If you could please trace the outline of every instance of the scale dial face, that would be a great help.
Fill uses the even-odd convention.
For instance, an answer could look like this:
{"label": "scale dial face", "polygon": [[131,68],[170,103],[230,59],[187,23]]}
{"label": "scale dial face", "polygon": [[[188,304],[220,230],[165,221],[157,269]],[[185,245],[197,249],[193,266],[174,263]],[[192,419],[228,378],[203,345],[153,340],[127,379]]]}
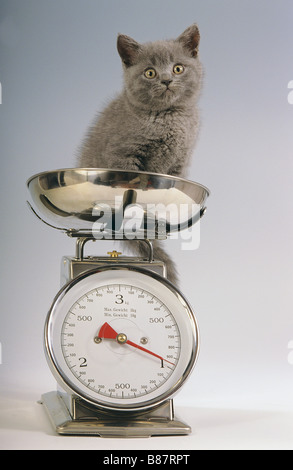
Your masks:
{"label": "scale dial face", "polygon": [[128,410],[149,408],[171,397],[181,386],[193,368],[198,353],[198,329],[192,310],[177,289],[162,277],[147,271],[125,266],[115,266],[87,272],[72,281],[61,290],[55,299],[48,316],[45,328],[45,341],[47,356],[53,372],[58,382],[68,391],[77,395],[91,403],[104,408]]}

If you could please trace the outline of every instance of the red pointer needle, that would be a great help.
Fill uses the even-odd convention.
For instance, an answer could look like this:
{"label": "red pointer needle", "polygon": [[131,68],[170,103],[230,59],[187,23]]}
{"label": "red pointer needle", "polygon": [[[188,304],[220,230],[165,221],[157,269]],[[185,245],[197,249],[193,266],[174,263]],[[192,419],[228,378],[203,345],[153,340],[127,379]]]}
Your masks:
{"label": "red pointer needle", "polygon": [[112,339],[116,339],[116,338],[118,334],[107,322],[105,322],[100,329],[98,336],[100,338]]}
{"label": "red pointer needle", "polygon": [[[118,335],[118,333],[106,322],[105,322],[100,329],[98,336],[100,338],[112,339],[116,339]],[[175,364],[167,360],[147,349],[129,340],[128,340],[124,343],[129,345],[145,352],[159,359],[163,362],[164,361],[169,363],[175,366]]]}

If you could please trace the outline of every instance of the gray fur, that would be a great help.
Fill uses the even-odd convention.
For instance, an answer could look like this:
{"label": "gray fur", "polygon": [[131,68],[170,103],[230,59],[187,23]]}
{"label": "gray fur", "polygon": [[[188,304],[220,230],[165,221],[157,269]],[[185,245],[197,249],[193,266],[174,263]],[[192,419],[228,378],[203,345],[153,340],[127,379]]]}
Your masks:
{"label": "gray fur", "polygon": [[[199,31],[196,25],[192,25],[176,39],[140,44],[128,36],[118,34],[117,48],[122,60],[124,72],[124,86],[122,92],[100,114],[89,131],[82,146],[79,167],[122,169],[127,170],[135,170],[181,176],[185,175],[194,148],[199,126],[199,121],[196,103],[200,92],[202,79],[202,68],[198,57]],[[175,265],[158,245],[155,249],[155,255],[167,262],[168,278],[176,284],[177,280]],[[152,78],[146,78],[145,71],[150,68],[155,69],[156,75]],[[182,65],[185,69],[179,74],[174,73],[174,65]],[[141,254],[140,243],[135,243],[136,248]]]}

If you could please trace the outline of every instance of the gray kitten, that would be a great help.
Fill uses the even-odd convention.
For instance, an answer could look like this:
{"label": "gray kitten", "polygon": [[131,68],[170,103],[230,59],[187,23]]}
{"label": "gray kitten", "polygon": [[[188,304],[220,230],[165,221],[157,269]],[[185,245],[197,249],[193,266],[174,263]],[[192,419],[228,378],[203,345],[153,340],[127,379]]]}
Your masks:
{"label": "gray kitten", "polygon": [[[202,67],[198,57],[198,50],[200,35],[197,25],[193,25],[188,28],[176,39],[140,44],[128,36],[118,35],[117,48],[123,64],[124,74],[124,87],[120,95],[107,106],[90,129],[82,147],[79,162],[80,167],[106,168],[152,172],[178,176],[184,176],[194,147],[199,126],[199,121],[196,103],[200,92],[202,79]],[[166,253],[155,243],[155,257],[163,260],[167,265],[168,280],[176,284],[177,278],[175,266]],[[145,243],[133,241],[131,246],[141,255],[145,256]]]}

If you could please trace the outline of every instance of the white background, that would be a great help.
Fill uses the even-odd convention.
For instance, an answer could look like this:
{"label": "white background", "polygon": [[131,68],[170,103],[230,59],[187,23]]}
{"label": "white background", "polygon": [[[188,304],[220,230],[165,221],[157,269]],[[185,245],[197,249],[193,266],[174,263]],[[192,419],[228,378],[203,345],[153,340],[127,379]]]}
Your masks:
{"label": "white background", "polygon": [[[142,42],[176,37],[193,22],[198,23],[201,33],[200,55],[205,69],[204,87],[200,101],[202,126],[188,178],[206,185],[211,191],[207,212],[201,223],[201,244],[197,251],[182,251],[180,240],[166,241],[166,246],[177,262],[181,277],[181,288],[196,312],[201,332],[201,354],[192,376],[175,400],[175,407],[184,406],[185,420],[194,420],[194,434],[179,445],[196,448],[293,448],[293,381],[293,365],[289,363],[293,337],[293,219],[292,215],[293,141],[293,106],[290,102],[288,83],[293,79],[293,3],[289,0],[88,0],[0,0],[0,80],[2,87],[2,103],[0,107],[1,190],[1,309],[0,326],[1,358],[0,371],[1,403],[0,425],[3,433],[0,446],[4,448],[60,448],[72,445],[72,441],[55,436],[36,402],[42,393],[55,389],[55,383],[44,359],[42,339],[45,316],[60,283],[59,267],[62,255],[74,255],[74,242],[64,235],[45,226],[32,215],[26,205],[27,193],[26,180],[37,172],[75,166],[78,147],[94,115],[121,89],[122,77],[120,59],[116,51],[117,32],[129,35]],[[146,448],[175,445],[163,438],[147,442]],[[93,447],[93,440],[75,440],[74,446]],[[133,448],[133,444],[124,441],[111,447]],[[109,443],[95,440],[95,448],[108,448]],[[109,251],[107,242],[100,253]]]}

